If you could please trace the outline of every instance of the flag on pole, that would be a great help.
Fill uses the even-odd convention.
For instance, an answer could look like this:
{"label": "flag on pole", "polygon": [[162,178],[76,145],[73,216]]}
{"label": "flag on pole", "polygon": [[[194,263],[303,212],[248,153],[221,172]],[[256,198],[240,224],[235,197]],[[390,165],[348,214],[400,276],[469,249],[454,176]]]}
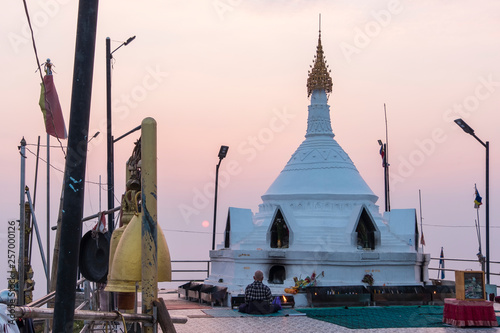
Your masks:
{"label": "flag on pole", "polygon": [[51,59],[47,59],[48,63],[45,64],[46,74],[43,79],[43,84],[41,84],[41,92],[39,102],[40,107],[44,117],[46,133],[54,137],[61,139],[67,139],[67,134],[62,111],[57,92],[54,84],[52,72],[49,68],[53,65],[49,63]]}
{"label": "flag on pole", "polygon": [[[441,247],[441,250],[439,264],[439,268],[441,272],[441,279],[443,279],[445,278],[445,274],[444,267],[445,269],[444,254],[443,247]],[[438,278],[439,276],[439,271],[438,273]]]}
{"label": "flag on pole", "polygon": [[475,188],[475,195],[474,204],[474,208],[478,209],[482,203],[482,198],[479,194],[477,190],[477,188]]}
{"label": "flag on pole", "polygon": [[421,245],[425,246],[426,245],[425,242],[424,235],[422,231],[421,236],[421,237],[420,241]]}
{"label": "flag on pole", "polygon": [[98,219],[99,217],[99,219],[98,223],[94,226],[92,230],[102,232],[100,233],[104,233],[107,229],[106,228],[106,218],[104,213],[100,211]]}
{"label": "flag on pole", "polygon": [[384,167],[386,166],[385,155],[385,151],[384,146],[382,143],[380,146],[380,150],[379,152],[381,156],[382,160],[382,166]]}

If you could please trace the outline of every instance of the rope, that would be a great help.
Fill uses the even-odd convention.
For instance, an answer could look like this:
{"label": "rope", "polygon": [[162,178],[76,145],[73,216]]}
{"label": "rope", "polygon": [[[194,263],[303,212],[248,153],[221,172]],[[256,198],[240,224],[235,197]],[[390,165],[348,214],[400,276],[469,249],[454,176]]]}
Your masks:
{"label": "rope", "polygon": [[121,317],[123,324],[124,328],[124,332],[127,333],[127,330],[125,320],[122,313],[117,310],[113,311],[115,312]]}

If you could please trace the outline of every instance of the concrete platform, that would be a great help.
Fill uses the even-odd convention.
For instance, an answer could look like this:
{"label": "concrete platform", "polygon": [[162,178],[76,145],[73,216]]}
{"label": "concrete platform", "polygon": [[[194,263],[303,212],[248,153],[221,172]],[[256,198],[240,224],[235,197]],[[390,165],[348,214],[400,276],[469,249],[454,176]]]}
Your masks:
{"label": "concrete platform", "polygon": [[[186,309],[168,310],[171,315],[185,316],[189,318],[186,324],[174,324],[177,333],[222,333],[226,332],[231,333],[275,332],[286,333],[299,333],[346,332],[361,331],[364,333],[397,333],[401,332],[414,333],[462,333],[466,331],[466,333],[486,332],[491,333],[496,332],[500,332],[500,327],[494,328],[470,328],[464,329],[452,327],[434,328],[403,328],[371,329],[355,330],[303,316],[275,317],[235,317],[215,318],[204,313],[202,308],[197,309]],[[158,295],[163,298],[167,304],[167,309],[170,301],[176,301],[178,309],[182,301],[178,299],[176,292],[162,292]],[[495,310],[499,315],[500,311],[500,303],[495,304]],[[183,302],[194,303],[186,300]],[[221,308],[217,306],[213,308]]]}

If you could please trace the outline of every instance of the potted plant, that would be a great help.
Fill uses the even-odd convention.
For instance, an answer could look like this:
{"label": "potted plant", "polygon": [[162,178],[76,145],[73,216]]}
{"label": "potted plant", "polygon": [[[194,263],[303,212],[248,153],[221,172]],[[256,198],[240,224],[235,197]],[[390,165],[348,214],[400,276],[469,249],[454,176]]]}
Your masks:
{"label": "potted plant", "polygon": [[360,281],[367,284],[370,286],[372,286],[374,282],[374,279],[372,274],[365,274],[362,280]]}

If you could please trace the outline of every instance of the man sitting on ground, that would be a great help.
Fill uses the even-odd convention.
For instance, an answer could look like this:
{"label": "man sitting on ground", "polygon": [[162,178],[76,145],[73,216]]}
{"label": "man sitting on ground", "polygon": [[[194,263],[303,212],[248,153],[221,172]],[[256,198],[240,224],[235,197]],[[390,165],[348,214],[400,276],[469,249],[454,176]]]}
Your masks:
{"label": "man sitting on ground", "polygon": [[268,314],[273,313],[279,310],[280,306],[271,303],[272,299],[272,294],[270,288],[262,283],[264,276],[263,271],[257,270],[254,275],[254,282],[248,285],[245,290],[245,302],[239,306],[239,311],[244,313],[253,314]]}

